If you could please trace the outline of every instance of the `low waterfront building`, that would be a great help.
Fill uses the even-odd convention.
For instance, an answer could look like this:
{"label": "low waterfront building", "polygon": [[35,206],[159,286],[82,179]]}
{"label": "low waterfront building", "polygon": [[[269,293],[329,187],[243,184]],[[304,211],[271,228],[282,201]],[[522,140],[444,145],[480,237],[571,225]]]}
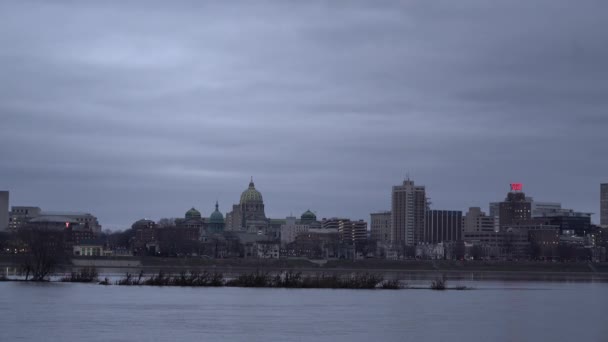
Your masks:
{"label": "low waterfront building", "polygon": [[415,254],[417,259],[422,259],[439,260],[445,258],[445,247],[443,242],[439,243],[424,243],[416,245],[415,250],[416,250]]}
{"label": "low waterfront building", "polygon": [[73,256],[85,256],[98,257],[105,256],[104,251],[104,242],[97,240],[87,240],[89,241],[84,241],[78,244],[73,246]]}
{"label": "low waterfront building", "polygon": [[258,241],[254,243],[255,253],[256,257],[262,259],[278,259],[280,256],[280,243],[273,241]]}

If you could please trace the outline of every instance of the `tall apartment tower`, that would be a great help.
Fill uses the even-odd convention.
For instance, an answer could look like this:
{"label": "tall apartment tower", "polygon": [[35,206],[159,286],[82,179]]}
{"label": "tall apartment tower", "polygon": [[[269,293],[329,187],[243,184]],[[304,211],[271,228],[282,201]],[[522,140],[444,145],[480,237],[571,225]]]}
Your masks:
{"label": "tall apartment tower", "polygon": [[9,220],[9,192],[7,191],[0,191],[0,231],[6,231],[8,230]]}
{"label": "tall apartment tower", "polygon": [[392,191],[391,228],[391,242],[403,242],[407,245],[413,245],[424,240],[425,217],[427,208],[427,200],[424,186],[417,186],[408,178],[399,186],[393,186]]}
{"label": "tall apartment tower", "polygon": [[608,183],[603,183],[600,187],[600,226],[604,227],[608,227]]}

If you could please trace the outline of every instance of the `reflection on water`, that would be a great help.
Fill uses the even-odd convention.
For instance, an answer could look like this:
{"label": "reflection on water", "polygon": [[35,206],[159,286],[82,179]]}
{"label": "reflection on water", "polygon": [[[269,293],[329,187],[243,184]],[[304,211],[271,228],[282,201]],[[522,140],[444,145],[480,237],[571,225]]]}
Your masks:
{"label": "reflection on water", "polygon": [[169,341],[368,341],[566,341],[607,341],[608,283],[474,282],[459,281],[449,285],[465,285],[477,288],[469,291],[391,290],[337,290],[145,287],[127,287],[53,283],[41,284],[6,282],[0,284],[0,335],[2,341],[120,341],[124,340]]}

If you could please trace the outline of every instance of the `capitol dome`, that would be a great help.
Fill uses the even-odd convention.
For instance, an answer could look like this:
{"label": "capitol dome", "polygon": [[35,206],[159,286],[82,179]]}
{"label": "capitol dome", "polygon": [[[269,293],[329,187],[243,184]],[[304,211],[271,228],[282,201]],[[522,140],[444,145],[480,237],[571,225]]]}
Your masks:
{"label": "capitol dome", "polygon": [[200,212],[193,207],[191,209],[187,211],[185,215],[185,219],[199,219],[202,217]]}
{"label": "capitol dome", "polygon": [[209,219],[209,224],[224,224],[224,218],[222,214],[219,210],[219,205],[216,201],[215,210],[210,216]]}
{"label": "capitol dome", "polygon": [[263,200],[262,196],[260,192],[256,190],[252,179],[250,183],[249,182],[249,187],[242,194],[240,200],[240,204],[244,204],[252,202],[263,202]]}

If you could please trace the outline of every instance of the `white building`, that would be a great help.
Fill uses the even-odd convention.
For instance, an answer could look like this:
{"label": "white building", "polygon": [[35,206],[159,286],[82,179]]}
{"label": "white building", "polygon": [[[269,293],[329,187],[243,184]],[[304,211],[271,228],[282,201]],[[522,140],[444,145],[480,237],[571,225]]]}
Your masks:
{"label": "white building", "polygon": [[103,256],[104,254],[104,248],[103,244],[80,244],[78,245],[74,245],[73,248],[73,255],[76,256]]}
{"label": "white building", "polygon": [[286,218],[286,223],[282,225],[280,230],[281,244],[286,244],[294,242],[298,234],[305,233],[309,231],[309,225],[303,224],[298,224],[296,218],[296,217],[291,216]]}
{"label": "white building", "polygon": [[257,258],[268,259],[278,259],[280,256],[280,244],[270,241],[259,241],[254,244]]}

